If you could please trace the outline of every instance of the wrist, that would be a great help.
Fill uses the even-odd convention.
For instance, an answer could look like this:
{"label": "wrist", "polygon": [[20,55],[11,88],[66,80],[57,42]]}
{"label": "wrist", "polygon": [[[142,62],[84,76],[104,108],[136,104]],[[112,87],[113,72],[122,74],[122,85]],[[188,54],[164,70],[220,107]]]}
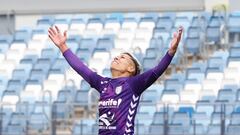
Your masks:
{"label": "wrist", "polygon": [[64,53],[68,48],[66,44],[65,43],[61,45],[60,44],[59,48],[62,53]]}
{"label": "wrist", "polygon": [[176,53],[176,49],[169,49],[168,52],[168,54],[172,56]]}

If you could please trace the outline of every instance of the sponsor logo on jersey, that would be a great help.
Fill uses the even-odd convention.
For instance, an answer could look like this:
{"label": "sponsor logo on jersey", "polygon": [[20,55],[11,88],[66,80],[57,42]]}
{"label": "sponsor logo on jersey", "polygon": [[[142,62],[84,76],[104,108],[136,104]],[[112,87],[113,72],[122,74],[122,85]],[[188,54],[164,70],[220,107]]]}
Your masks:
{"label": "sponsor logo on jersey", "polygon": [[116,100],[111,98],[110,99],[99,101],[98,105],[100,109],[101,108],[118,108],[122,101],[122,99],[121,98]]}
{"label": "sponsor logo on jersey", "polygon": [[115,124],[114,126],[115,121],[114,117],[115,119],[115,114],[109,111],[110,112],[102,114],[99,118],[99,129],[108,129],[112,130],[110,129],[115,130],[116,128]]}

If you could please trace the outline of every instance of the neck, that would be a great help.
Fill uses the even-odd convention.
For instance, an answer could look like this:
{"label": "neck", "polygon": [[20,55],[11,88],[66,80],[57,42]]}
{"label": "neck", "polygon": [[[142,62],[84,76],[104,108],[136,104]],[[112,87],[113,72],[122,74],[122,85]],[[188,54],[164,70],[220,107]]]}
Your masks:
{"label": "neck", "polygon": [[122,72],[114,70],[111,71],[112,75],[112,78],[116,78],[125,77],[129,77],[132,75],[128,72]]}

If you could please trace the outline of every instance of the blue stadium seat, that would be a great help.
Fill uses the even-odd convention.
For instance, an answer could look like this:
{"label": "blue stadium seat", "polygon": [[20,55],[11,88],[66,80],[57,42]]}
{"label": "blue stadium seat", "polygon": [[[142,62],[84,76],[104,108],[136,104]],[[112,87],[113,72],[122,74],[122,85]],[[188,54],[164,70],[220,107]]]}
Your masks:
{"label": "blue stadium seat", "polygon": [[25,81],[29,78],[30,71],[25,71],[28,69],[24,70],[26,69],[14,69],[12,75],[12,79],[15,80],[20,80],[23,85],[24,85]]}
{"label": "blue stadium seat", "polygon": [[25,41],[23,42],[27,43],[27,41],[29,41],[32,35],[31,30],[31,28],[22,28],[22,29],[15,31],[14,36],[14,41]]}
{"label": "blue stadium seat", "polygon": [[81,40],[80,45],[80,49],[89,49],[90,51],[91,53],[95,47],[96,49],[96,41],[94,39],[90,38],[85,38]]}
{"label": "blue stadium seat", "polygon": [[162,37],[158,38],[152,38],[150,41],[150,45],[149,46],[150,48],[154,48],[158,50],[160,53],[162,51],[164,46],[164,42],[162,38]]}
{"label": "blue stadium seat", "polygon": [[46,79],[47,75],[42,69],[32,69],[30,74],[30,78],[28,79],[33,80],[39,81],[37,82],[40,83],[44,81]]}
{"label": "blue stadium seat", "polygon": [[57,101],[66,103],[66,102],[70,101],[68,102],[72,102],[73,99],[72,99],[74,95],[71,91],[72,90],[64,89],[62,91],[61,89],[58,93],[58,96]]}
{"label": "blue stadium seat", "polygon": [[200,72],[205,72],[207,67],[207,62],[195,62],[192,64],[192,68],[199,68]]}
{"label": "blue stadium seat", "polygon": [[149,128],[149,134],[154,135],[159,135],[164,134],[164,128],[165,128],[163,124],[151,124]]}
{"label": "blue stadium seat", "polygon": [[155,49],[157,48],[147,48],[145,57],[150,58],[157,58],[158,56],[158,50]]}
{"label": "blue stadium seat", "polygon": [[240,112],[233,112],[231,115],[230,124],[235,125],[239,125],[240,123]]}
{"label": "blue stadium seat", "polygon": [[148,113],[151,118],[152,118],[154,114],[156,111],[156,105],[151,105],[146,103],[145,105],[142,101],[141,103],[142,103],[139,107],[139,112],[146,113]]}
{"label": "blue stadium seat", "polygon": [[240,51],[240,47],[231,47],[229,51],[230,52],[229,57],[238,57],[239,59],[240,55],[239,53]]}
{"label": "blue stadium seat", "polygon": [[183,113],[187,113],[187,114],[189,117],[191,121],[192,117],[192,116],[195,111],[194,111],[193,107],[180,107],[178,112]]}
{"label": "blue stadium seat", "polygon": [[228,31],[231,33],[240,33],[240,25],[236,22],[239,22],[240,18],[240,14],[238,13],[231,13],[228,18]]}
{"label": "blue stadium seat", "polygon": [[240,131],[240,125],[238,124],[239,125],[235,125],[229,124],[227,127],[227,129],[226,134],[229,135],[238,135]]}
{"label": "blue stadium seat", "polygon": [[222,36],[220,30],[220,26],[207,26],[206,31],[206,38],[207,42],[212,42],[216,44],[219,44]]}
{"label": "blue stadium seat", "polygon": [[171,20],[175,21],[176,15],[176,13],[174,12],[165,12],[161,15],[164,17],[170,17],[171,19]]}
{"label": "blue stadium seat", "polygon": [[[8,81],[7,77],[3,75],[0,75],[0,93],[4,92],[2,91],[6,89],[6,84],[7,86]],[[0,94],[0,96],[1,96],[1,95]]]}
{"label": "blue stadium seat", "polygon": [[144,124],[136,123],[135,122],[135,126],[134,131],[135,129],[134,133],[140,135],[145,135],[146,134],[148,130],[146,126]]}
{"label": "blue stadium seat", "polygon": [[0,112],[1,124],[1,129],[2,129],[0,133],[3,133],[1,132],[6,131],[9,121],[10,123],[11,118],[11,114],[9,114],[6,112]]}
{"label": "blue stadium seat", "polygon": [[202,52],[201,51],[202,46],[200,38],[198,37],[193,38],[187,37],[185,41],[185,45],[186,49],[185,51],[186,53],[190,53],[192,55],[198,55]]}
{"label": "blue stadium seat", "polygon": [[180,124],[182,127],[183,131],[187,131],[185,130],[189,129],[191,121],[191,120],[187,113],[183,112],[175,112],[172,117],[172,124]]}
{"label": "blue stadium seat", "polygon": [[142,101],[149,101],[155,104],[156,102],[157,104],[159,97],[160,99],[160,95],[158,95],[158,91],[155,89],[149,89],[145,91],[142,96]]}
{"label": "blue stadium seat", "polygon": [[[221,122],[221,115],[224,115],[220,112],[213,112],[211,118],[211,124],[219,124],[220,126]],[[227,123],[226,122],[226,124],[227,124]]]}
{"label": "blue stadium seat", "polygon": [[205,73],[199,72],[191,73],[191,72],[187,74],[187,79],[191,80],[195,80],[199,83],[201,83],[205,78]]}
{"label": "blue stadium seat", "polygon": [[31,64],[32,65],[36,63],[37,62],[38,56],[36,55],[25,55],[27,56],[23,56],[25,57],[21,59],[20,62],[22,64]]}
{"label": "blue stadium seat", "polygon": [[62,58],[58,58],[54,61],[53,65],[52,65],[50,70],[53,69],[61,70],[60,71],[61,73],[65,73],[66,72],[64,71],[70,67],[66,60]]}
{"label": "blue stadium seat", "polygon": [[68,39],[67,44],[69,48],[70,48],[73,53],[76,53],[79,48],[79,43],[78,43],[75,41],[69,41]]}
{"label": "blue stadium seat", "polygon": [[186,77],[184,73],[175,73],[171,75],[170,79],[173,79],[178,81],[179,82],[183,83],[186,79]]}
{"label": "blue stadium seat", "polygon": [[170,31],[168,31],[163,28],[155,28],[153,32],[153,38],[162,38],[164,44],[167,44],[167,41],[170,36],[171,36],[169,32]]}
{"label": "blue stadium seat", "polygon": [[207,21],[206,17],[202,16],[198,17],[193,17],[192,19],[191,26],[194,27],[200,27],[201,29],[201,31],[205,31],[207,25]]}
{"label": "blue stadium seat", "polygon": [[167,116],[167,113],[163,112],[155,112],[153,118],[152,124],[164,124],[165,120],[165,116]]}
{"label": "blue stadium seat", "polygon": [[50,68],[51,64],[51,60],[48,58],[39,58],[34,66],[33,70],[34,69],[40,69],[46,74],[47,74]]}
{"label": "blue stadium seat", "polygon": [[50,124],[48,119],[46,115],[43,113],[33,113],[30,115],[29,122],[29,129],[32,130],[39,132],[46,130],[49,128],[49,124]]}
{"label": "blue stadium seat", "polygon": [[231,89],[221,89],[220,91],[219,89],[218,96],[218,100],[224,100],[230,102],[228,103],[232,103],[236,101],[236,93]]}
{"label": "blue stadium seat", "polygon": [[45,59],[45,58],[50,60],[51,64],[52,63],[55,61],[59,54],[59,51],[55,51],[54,49],[43,49],[41,52],[41,58]]}
{"label": "blue stadium seat", "polygon": [[91,87],[90,87],[89,83],[85,80],[82,80],[80,86],[80,90],[83,91],[89,91]]}
{"label": "blue stadium seat", "polygon": [[4,42],[8,44],[10,44],[13,40],[13,36],[11,35],[0,35],[0,42]]}
{"label": "blue stadium seat", "polygon": [[75,135],[81,135],[82,134],[87,135],[91,132],[88,131],[90,130],[88,126],[86,125],[88,124],[74,124],[72,134]]}
{"label": "blue stadium seat", "polygon": [[10,122],[8,123],[12,125],[17,125],[25,129],[27,125],[27,116],[23,113],[13,112],[15,113],[12,113]]}
{"label": "blue stadium seat", "polygon": [[174,21],[173,21],[171,17],[167,16],[163,17],[159,17],[157,23],[156,22],[156,27],[160,28],[163,27],[166,31],[170,31],[172,29]]}
{"label": "blue stadium seat", "polygon": [[0,39],[0,53],[5,54],[9,48],[10,46],[10,44],[5,40],[1,40],[1,36]]}
{"label": "blue stadium seat", "polygon": [[226,61],[225,61],[220,57],[211,57],[210,59],[209,57],[208,64],[208,68],[218,68],[223,72],[226,66]]}
{"label": "blue stadium seat", "polygon": [[210,103],[210,101],[206,100],[199,100],[196,105],[196,112],[205,112],[209,118],[211,116],[214,110],[213,104],[212,106]]}
{"label": "blue stadium seat", "polygon": [[3,134],[14,135],[14,134],[21,135],[25,135],[26,133],[26,132],[25,128],[18,124],[10,124],[12,123],[8,124],[7,129],[7,131],[5,132],[3,132]]}
{"label": "blue stadium seat", "polygon": [[157,64],[156,59],[154,58],[143,58],[143,71],[146,71],[156,66]]}
{"label": "blue stadium seat", "polygon": [[43,16],[42,18],[37,20],[37,25],[40,26],[45,25],[46,26],[50,26],[48,27],[52,26],[53,22],[54,24],[54,17],[52,16]]}
{"label": "blue stadium seat", "polygon": [[182,64],[181,60],[183,56],[182,53],[181,51],[180,53],[180,49],[179,47],[179,51],[176,52],[175,55],[172,60],[170,64],[170,65],[179,66],[181,68],[184,66],[180,64]]}
{"label": "blue stadium seat", "polygon": [[47,34],[48,32],[48,28],[50,27],[44,26],[36,26],[36,27],[32,29],[32,37],[36,34]]}
{"label": "blue stadium seat", "polygon": [[55,101],[53,102],[52,111],[52,119],[58,121],[63,121],[67,120],[70,116],[71,112],[71,105],[67,104],[67,102],[63,101]]}
{"label": "blue stadium seat", "polygon": [[167,79],[166,81],[165,79],[164,86],[165,90],[175,90],[176,92],[180,92],[183,88],[183,84],[178,81],[179,80],[173,79]]}
{"label": "blue stadium seat", "polygon": [[179,124],[170,124],[168,127],[168,133],[174,135],[181,135],[185,133],[185,132],[187,133],[189,132],[185,130],[187,129],[184,129],[183,125]]}
{"label": "blue stadium seat", "polygon": [[16,93],[20,93],[24,87],[24,81],[22,84],[21,80],[9,80],[7,86],[6,90],[15,91]]}
{"label": "blue stadium seat", "polygon": [[114,46],[113,40],[109,38],[102,38],[98,39],[96,48],[99,49],[104,49],[106,51],[110,51]]}
{"label": "blue stadium seat", "polygon": [[201,28],[199,27],[189,27],[188,31],[187,32],[187,37],[192,38],[196,38],[201,36]]}
{"label": "blue stadium seat", "polygon": [[195,121],[195,124],[199,124],[203,125],[204,129],[204,131],[206,131],[208,126],[210,123],[210,116],[206,116],[208,115],[204,112],[199,112],[201,113],[197,112],[193,114],[193,121]]}
{"label": "blue stadium seat", "polygon": [[221,125],[219,124],[211,124],[208,126],[208,130],[207,133],[210,134],[220,134],[221,132]]}
{"label": "blue stadium seat", "polygon": [[87,106],[88,104],[88,91],[82,91],[78,90],[74,99],[74,102],[78,105],[83,106]]}
{"label": "blue stadium seat", "polygon": [[220,15],[221,16],[211,16],[208,23],[208,26],[214,27],[218,26],[216,27],[220,27],[224,22],[224,17]]}
{"label": "blue stadium seat", "polygon": [[201,135],[205,134],[206,131],[205,130],[203,125],[201,124],[193,124],[190,126],[189,133],[192,134]]}
{"label": "blue stadium seat", "polygon": [[78,49],[76,55],[82,60],[86,63],[88,63],[92,55],[92,51],[88,49]]}

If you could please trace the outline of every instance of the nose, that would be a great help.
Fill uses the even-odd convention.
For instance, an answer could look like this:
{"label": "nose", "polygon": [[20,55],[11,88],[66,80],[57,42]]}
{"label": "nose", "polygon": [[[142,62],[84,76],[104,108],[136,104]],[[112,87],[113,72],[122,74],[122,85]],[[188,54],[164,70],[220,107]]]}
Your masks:
{"label": "nose", "polygon": [[114,60],[118,60],[119,59],[117,55],[115,58],[114,56]]}

